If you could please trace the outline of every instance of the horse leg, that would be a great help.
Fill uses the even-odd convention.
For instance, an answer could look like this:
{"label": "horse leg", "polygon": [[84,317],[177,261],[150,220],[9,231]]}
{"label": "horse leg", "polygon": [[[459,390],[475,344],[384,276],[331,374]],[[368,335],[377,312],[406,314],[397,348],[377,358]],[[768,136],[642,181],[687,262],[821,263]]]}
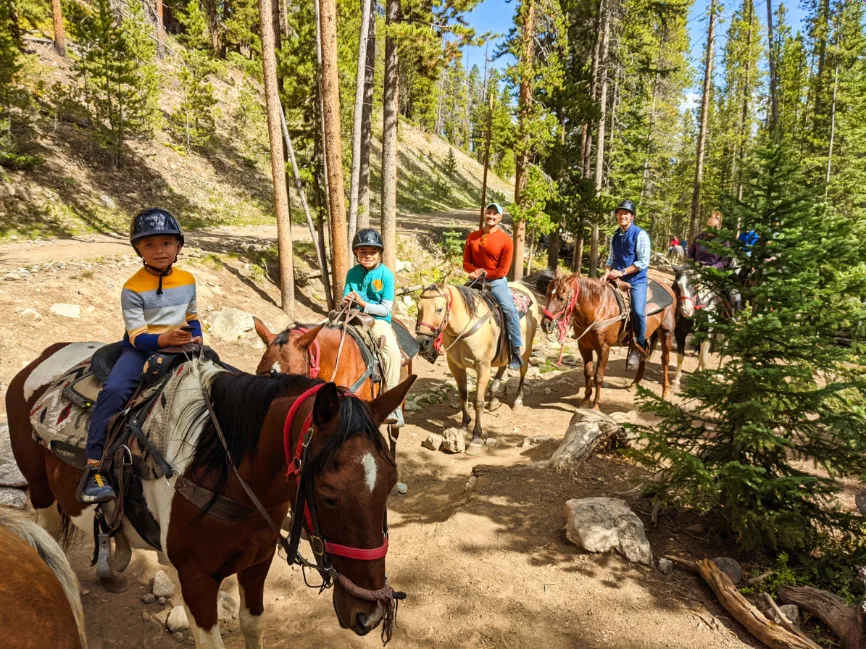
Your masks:
{"label": "horse leg", "polygon": [[190,562],[183,566],[179,567],[178,574],[181,586],[181,592],[196,649],[225,649],[220,633],[217,606],[219,583],[211,574],[205,574]]}
{"label": "horse leg", "polygon": [[523,404],[523,392],[526,373],[527,373],[529,366],[528,358],[526,358],[520,370],[518,388],[513,407],[513,409],[520,408]]}
{"label": "horse leg", "polygon": [[592,408],[597,411],[600,410],[600,405],[601,389],[603,385],[605,375],[606,367],[608,363],[610,345],[606,343],[603,343],[599,356],[599,360],[596,369],[594,378],[595,386],[595,396]]}
{"label": "horse leg", "polygon": [[476,445],[482,444],[482,434],[481,419],[485,404],[485,394],[490,378],[490,366],[486,364],[476,364],[477,387],[475,401],[475,414],[476,412],[475,424],[473,428],[471,444]]}
{"label": "horse leg", "polygon": [[488,392],[488,400],[492,401],[492,399],[496,397],[499,391],[500,386],[500,382],[505,373],[507,367],[502,365],[498,370],[494,378],[494,380]]}
{"label": "horse leg", "polygon": [[585,389],[584,397],[580,403],[580,407],[586,407],[590,402],[592,395],[593,354],[593,350],[579,347],[580,352],[584,365]]}
{"label": "horse leg", "polygon": [[449,359],[448,360],[449,368],[457,384],[462,413],[462,417],[461,426],[467,430],[471,419],[468,404],[467,369],[458,366]]}
{"label": "horse leg", "polygon": [[244,636],[246,649],[262,649],[262,636],[263,593],[266,577],[270,567],[273,553],[266,561],[244,569],[238,573],[238,579],[240,598],[240,612],[239,617],[241,629]]}
{"label": "horse leg", "polygon": [[676,352],[677,356],[676,371],[674,379],[672,383],[674,387],[679,388],[681,382],[682,368],[684,359],[686,343],[686,338],[688,334],[687,326],[684,320],[677,320],[673,335],[676,342]]}
{"label": "horse leg", "polygon": [[706,369],[707,361],[707,353],[709,349],[710,343],[707,339],[700,342],[699,361],[698,368],[700,372]]}
{"label": "horse leg", "polygon": [[[663,387],[662,397],[667,399],[670,395],[670,385],[669,364],[673,333],[671,329],[660,331],[661,343],[661,355]],[[678,361],[678,369],[680,364]]]}

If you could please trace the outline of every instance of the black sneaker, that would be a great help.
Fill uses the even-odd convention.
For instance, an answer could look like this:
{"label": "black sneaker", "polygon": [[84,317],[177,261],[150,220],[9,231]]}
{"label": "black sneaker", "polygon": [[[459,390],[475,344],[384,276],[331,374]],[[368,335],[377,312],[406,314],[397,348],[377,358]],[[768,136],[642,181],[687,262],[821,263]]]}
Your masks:
{"label": "black sneaker", "polygon": [[518,371],[522,368],[523,364],[522,358],[517,354],[513,354],[508,365],[508,369],[514,371]]}
{"label": "black sneaker", "polygon": [[104,473],[96,472],[89,477],[81,494],[81,501],[85,503],[100,503],[113,501],[116,497],[115,492]]}

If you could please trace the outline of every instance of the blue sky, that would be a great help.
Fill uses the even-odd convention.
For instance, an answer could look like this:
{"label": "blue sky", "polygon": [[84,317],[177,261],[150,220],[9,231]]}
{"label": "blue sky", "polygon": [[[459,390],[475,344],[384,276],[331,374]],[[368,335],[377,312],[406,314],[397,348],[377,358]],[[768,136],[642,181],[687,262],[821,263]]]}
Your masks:
{"label": "blue sky", "polygon": [[[494,32],[504,36],[513,25],[513,17],[517,4],[516,0],[484,0],[467,16],[469,24],[475,28],[477,33]],[[707,17],[710,0],[695,0],[689,15],[688,23],[693,64],[699,65],[705,43],[707,26]],[[736,7],[740,5],[740,0],[725,0],[722,15],[722,24],[717,27],[717,41],[716,50],[717,56],[723,44],[728,21]],[[485,46],[464,48],[464,63],[468,69],[477,64],[482,72],[484,68]],[[795,30],[799,27],[804,15],[798,0],[789,0],[786,4],[789,19]],[[755,9],[762,24],[766,24],[766,0],[756,0]],[[508,64],[508,60],[504,57],[491,64],[501,68]],[[495,41],[491,41],[489,50],[491,57],[495,47]],[[773,10],[777,8],[780,0],[773,0]]]}

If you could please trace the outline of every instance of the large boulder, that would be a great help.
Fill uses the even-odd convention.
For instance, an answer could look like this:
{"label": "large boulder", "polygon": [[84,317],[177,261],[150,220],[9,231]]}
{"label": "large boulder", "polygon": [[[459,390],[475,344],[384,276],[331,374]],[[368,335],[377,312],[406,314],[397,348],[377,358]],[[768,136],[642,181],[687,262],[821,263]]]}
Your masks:
{"label": "large boulder", "polygon": [[254,323],[252,315],[242,310],[230,307],[226,307],[213,312],[208,316],[209,324],[209,334],[218,339],[226,341],[236,341],[244,337],[244,334],[254,329]]}
{"label": "large boulder", "polygon": [[601,553],[615,550],[630,561],[648,565],[652,565],[652,550],[646,538],[642,521],[633,513],[625,502],[618,499],[602,497],[569,500],[565,505],[566,535],[569,541],[590,552]]}

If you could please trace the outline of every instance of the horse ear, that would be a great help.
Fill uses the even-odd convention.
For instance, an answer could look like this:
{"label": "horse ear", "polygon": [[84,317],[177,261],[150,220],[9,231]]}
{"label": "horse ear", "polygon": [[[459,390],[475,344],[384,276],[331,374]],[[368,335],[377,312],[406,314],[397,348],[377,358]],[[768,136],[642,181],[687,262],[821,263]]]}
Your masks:
{"label": "horse ear", "polygon": [[315,340],[325,325],[321,323],[297,339],[296,344],[300,349],[307,349]]}
{"label": "horse ear", "polygon": [[374,419],[379,424],[402,403],[406,395],[417,377],[417,375],[410,375],[407,379],[393,388],[385,392],[369,403],[369,406]]}
{"label": "horse ear", "polygon": [[558,279],[562,277],[563,276],[563,272],[561,268],[562,267],[557,266],[555,270],[554,277],[554,279]]}
{"label": "horse ear", "polygon": [[336,384],[332,382],[328,382],[316,393],[316,397],[313,409],[313,424],[318,427],[322,427],[328,422],[336,416],[339,410],[339,396]]}
{"label": "horse ear", "polygon": [[264,323],[256,317],[253,317],[255,330],[266,346],[270,345],[276,337],[276,334],[272,333]]}

